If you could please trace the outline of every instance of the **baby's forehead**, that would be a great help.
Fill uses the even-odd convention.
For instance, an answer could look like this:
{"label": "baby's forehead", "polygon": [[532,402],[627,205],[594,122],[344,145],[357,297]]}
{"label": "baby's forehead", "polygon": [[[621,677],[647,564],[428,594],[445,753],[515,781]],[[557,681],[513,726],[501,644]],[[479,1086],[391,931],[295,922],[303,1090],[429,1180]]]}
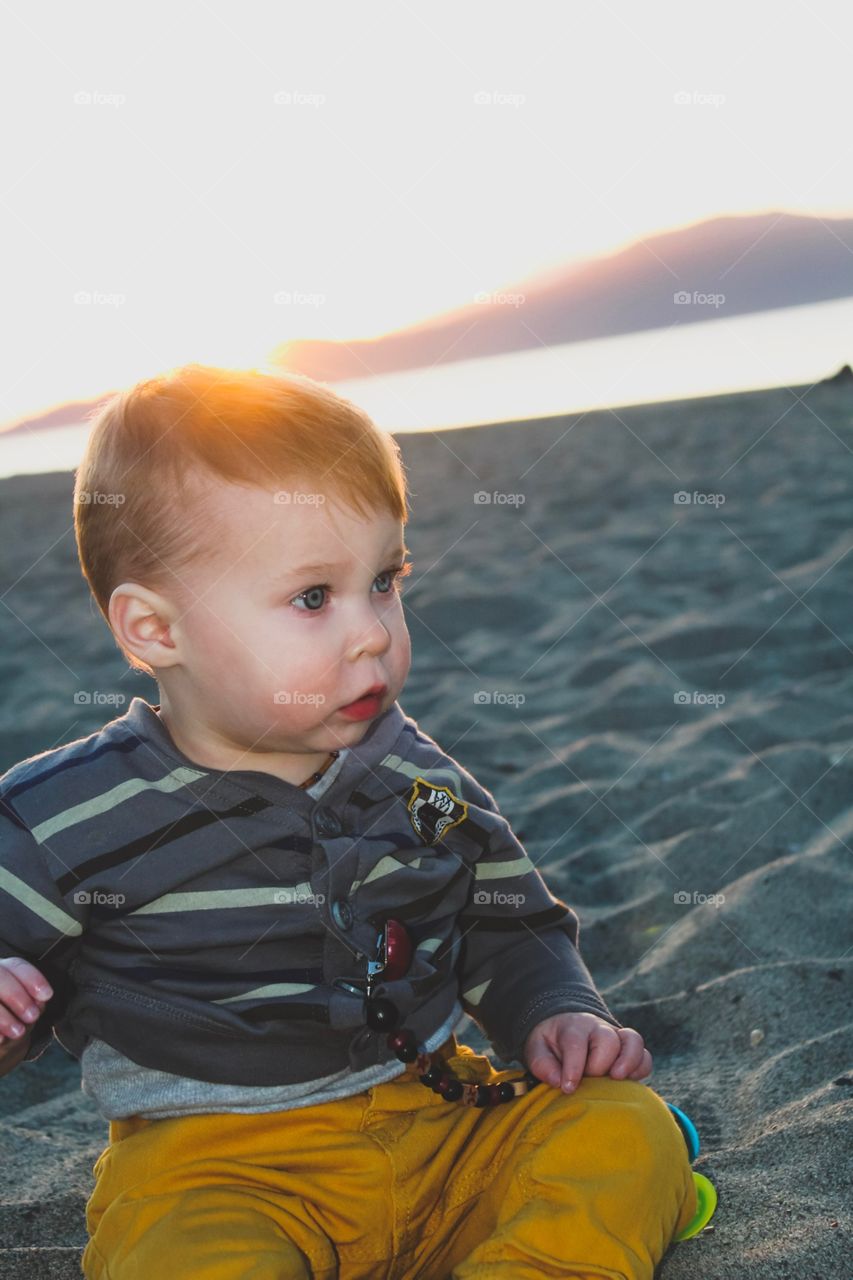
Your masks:
{"label": "baby's forehead", "polygon": [[236,536],[257,536],[258,530],[272,530],[278,526],[284,526],[295,540],[302,530],[310,531],[310,537],[316,537],[325,528],[333,536],[356,526],[369,530],[383,531],[391,527],[402,527],[400,522],[387,511],[378,508],[362,510],[354,506],[331,486],[326,487],[307,480],[279,481],[271,479],[268,486],[216,480],[207,481],[198,496],[205,509],[216,515],[221,525],[230,527]]}
{"label": "baby's forehead", "polygon": [[402,532],[402,523],[389,512],[378,509],[364,512],[354,509],[332,489],[324,489],[304,481],[282,481],[271,479],[268,487],[205,477],[193,483],[188,492],[198,530],[211,554],[201,557],[197,566],[200,571],[240,569],[248,574],[263,573],[270,562],[279,567],[325,556],[333,560],[344,558],[355,531],[383,538]]}

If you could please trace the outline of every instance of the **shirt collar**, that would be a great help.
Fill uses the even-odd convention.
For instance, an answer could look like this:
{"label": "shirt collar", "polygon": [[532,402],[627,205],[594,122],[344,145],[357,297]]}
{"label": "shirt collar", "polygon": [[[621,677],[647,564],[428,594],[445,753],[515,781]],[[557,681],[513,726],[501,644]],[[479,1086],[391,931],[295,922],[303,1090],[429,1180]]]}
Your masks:
{"label": "shirt collar", "polygon": [[125,715],[118,721],[148,743],[171,769],[178,765],[202,773],[205,787],[231,783],[262,796],[278,805],[284,805],[303,813],[310,813],[318,803],[327,806],[344,805],[354,790],[368,787],[375,774],[375,768],[393,748],[402,733],[407,717],[396,700],[378,717],[371,722],[361,742],[347,749],[335,776],[318,800],[303,789],[272,774],[256,770],[216,770],[193,761],[178,748],[158,713],[160,704],[151,704],[139,696],[134,696]]}

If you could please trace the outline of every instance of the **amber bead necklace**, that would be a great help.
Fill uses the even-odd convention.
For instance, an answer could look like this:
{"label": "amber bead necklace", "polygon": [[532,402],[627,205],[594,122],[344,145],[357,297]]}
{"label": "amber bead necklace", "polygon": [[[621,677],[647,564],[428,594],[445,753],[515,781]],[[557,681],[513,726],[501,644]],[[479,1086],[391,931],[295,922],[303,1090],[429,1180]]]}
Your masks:
{"label": "amber bead necklace", "polygon": [[399,1026],[399,1012],[393,1002],[384,997],[378,998],[373,994],[377,979],[392,979],[402,976],[409,968],[413,948],[408,932],[402,922],[388,918],[377,941],[376,958],[368,962],[367,987],[365,994],[365,1016],[367,1025],[373,1030],[388,1031],[386,1044],[403,1063],[415,1062],[419,1081],[448,1101],[462,1100],[463,1105],[482,1107],[502,1104],[526,1093],[541,1082],[529,1069],[522,1077],[491,1084],[472,1083],[460,1080],[452,1071],[429,1053],[418,1051],[416,1037],[411,1029]]}

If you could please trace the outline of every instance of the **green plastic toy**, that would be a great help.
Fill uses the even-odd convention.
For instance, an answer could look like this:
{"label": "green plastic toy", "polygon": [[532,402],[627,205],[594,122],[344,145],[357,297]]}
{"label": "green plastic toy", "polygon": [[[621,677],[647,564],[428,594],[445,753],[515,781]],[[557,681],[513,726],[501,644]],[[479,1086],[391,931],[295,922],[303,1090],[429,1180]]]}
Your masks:
{"label": "green plastic toy", "polygon": [[[697,1196],[697,1210],[692,1220],[673,1238],[678,1242],[689,1239],[704,1230],[715,1212],[717,1205],[717,1193],[715,1187],[706,1176],[693,1170],[692,1175]],[[691,1164],[697,1159],[700,1148],[699,1137],[695,1126],[685,1112],[672,1104],[667,1103],[684,1137]]]}

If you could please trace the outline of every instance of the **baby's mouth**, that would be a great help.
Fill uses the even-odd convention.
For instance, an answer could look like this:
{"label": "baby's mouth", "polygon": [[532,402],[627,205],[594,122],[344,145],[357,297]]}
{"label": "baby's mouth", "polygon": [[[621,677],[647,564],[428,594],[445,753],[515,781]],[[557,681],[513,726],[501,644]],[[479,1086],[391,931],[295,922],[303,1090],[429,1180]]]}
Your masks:
{"label": "baby's mouth", "polygon": [[375,684],[365,691],[354,701],[338,709],[342,712],[365,716],[376,714],[381,704],[382,699],[387,691],[387,685]]}

